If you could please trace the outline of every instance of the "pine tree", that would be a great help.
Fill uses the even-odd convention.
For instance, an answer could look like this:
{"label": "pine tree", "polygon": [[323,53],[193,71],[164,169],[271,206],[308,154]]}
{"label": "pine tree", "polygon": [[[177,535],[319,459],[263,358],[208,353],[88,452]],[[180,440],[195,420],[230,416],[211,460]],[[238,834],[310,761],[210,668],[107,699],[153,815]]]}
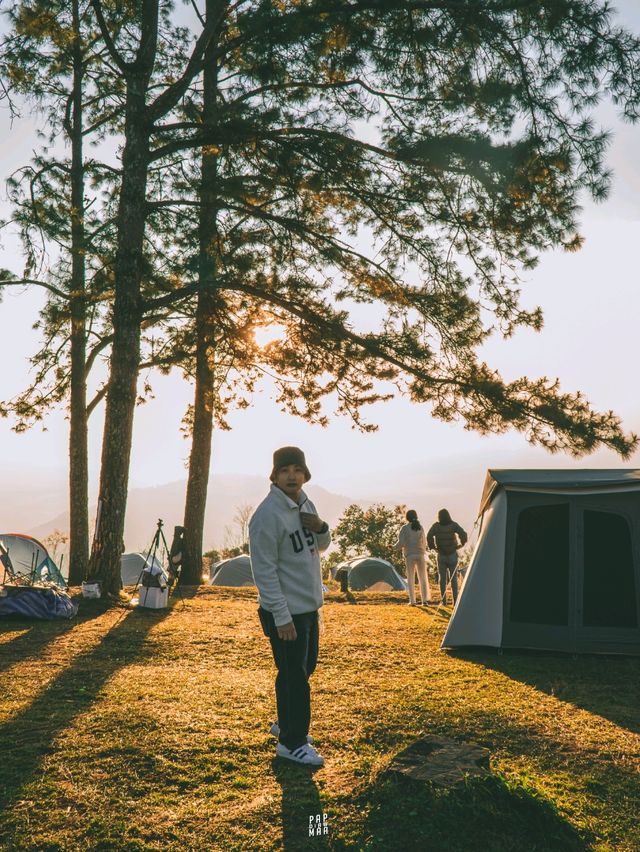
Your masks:
{"label": "pine tree", "polygon": [[[280,404],[292,413],[323,423],[322,398],[337,397],[337,409],[365,428],[360,408],[386,397],[377,380],[391,382],[444,420],[463,418],[469,428],[497,432],[513,426],[552,451],[588,452],[602,442],[626,456],[635,445],[636,436],[625,436],[613,414],[595,415],[582,395],[561,393],[557,380],[521,378],[508,383],[475,356],[475,350],[496,329],[509,336],[519,326],[542,327],[541,310],[523,311],[518,302],[521,271],[533,267],[540,252],[555,245],[576,251],[581,241],[576,229],[578,192],[588,190],[596,199],[605,195],[609,178],[602,161],[607,135],[594,131],[588,113],[600,96],[601,74],[609,74],[609,88],[629,119],[636,116],[638,101],[637,40],[613,27],[605,5],[572,1],[563,3],[240,4],[230,8],[206,59],[210,85],[192,89],[172,138],[151,153],[155,161],[179,153],[183,173],[185,149],[203,149],[201,181],[175,181],[183,196],[162,200],[163,211],[174,207],[186,223],[190,204],[209,216],[207,285],[190,283],[160,301],[163,305],[198,291],[196,394],[193,412],[194,427],[185,524],[189,541],[185,573],[197,583],[211,439],[207,424],[223,416],[227,401],[215,396],[212,365],[218,357],[252,387],[261,368],[277,373]],[[228,360],[228,337],[247,331],[238,309],[253,308],[256,323],[270,321],[287,329],[287,340],[260,352],[244,341]],[[375,331],[358,329],[352,309],[356,304],[379,304],[386,314]],[[376,250],[363,253],[356,239],[365,229],[372,235]],[[216,104],[210,118],[204,117],[206,99]],[[205,181],[206,163],[215,164]]]}
{"label": "pine tree", "polygon": [[[206,501],[211,455],[211,446],[215,400],[214,380],[215,370],[215,334],[212,319],[216,312],[218,301],[217,292],[219,268],[218,255],[219,250],[217,225],[218,211],[218,151],[212,146],[203,146],[201,154],[198,229],[199,254],[197,303],[195,320],[196,350],[195,398],[193,408],[192,439],[184,519],[185,528],[182,579],[184,583],[199,584],[202,572],[202,547]],[[215,56],[216,43],[212,38],[205,49],[202,82],[202,128],[207,133],[213,133],[218,117],[218,68]],[[205,20],[213,22],[217,15],[217,0],[206,0]]]}
{"label": "pine tree", "polygon": [[[609,178],[604,162],[607,135],[594,127],[590,114],[605,89],[630,121],[638,116],[639,41],[613,24],[609,4],[595,0],[474,0],[463,4],[449,0],[334,2],[330,0],[272,0],[209,3],[190,51],[178,38],[170,62],[157,46],[170,31],[170,5],[151,0],[129,5],[133,19],[123,28],[120,5],[91,0],[103,45],[119,75],[125,104],[113,287],[113,337],[100,484],[100,523],[90,564],[109,592],[117,591],[142,328],[159,321],[168,336],[168,363],[192,364],[200,382],[193,411],[195,460],[210,457],[210,418],[223,419],[226,407],[251,388],[264,368],[276,373],[279,403],[287,410],[323,424],[327,399],[365,429],[361,408],[399,389],[414,401],[428,403],[434,415],[485,432],[515,428],[549,449],[585,453],[603,444],[626,456],[637,444],[611,412],[596,414],[581,394],[563,393],[557,380],[520,378],[509,382],[477,358],[477,348],[493,333],[512,334],[519,327],[541,328],[541,310],[525,311],[518,302],[522,276],[549,247],[579,248],[578,207],[581,192],[604,198]],[[163,282],[148,268],[144,239],[170,242],[170,226],[176,237]],[[287,339],[260,349],[252,338],[252,325],[282,324]],[[198,259],[178,257],[196,219]],[[203,511],[203,470],[192,487],[196,516]],[[200,550],[196,517],[191,552],[195,564]]]}
{"label": "pine tree", "polygon": [[[88,185],[100,182],[102,165],[85,157],[85,137],[101,132],[106,114],[113,119],[114,109],[100,89],[114,90],[99,53],[91,49],[94,38],[86,4],[76,0],[66,3],[38,0],[17,4],[7,13],[10,25],[3,42],[6,93],[14,97],[23,96],[37,108],[46,128],[40,153],[7,182],[14,209],[12,222],[20,228],[26,257],[25,276],[16,279],[5,273],[3,285],[22,284],[44,287],[48,299],[38,322],[44,334],[44,345],[32,359],[37,374],[30,387],[3,406],[2,413],[15,415],[17,431],[43,419],[51,406],[69,399],[70,583],[77,584],[84,577],[89,557],[87,419],[98,400],[87,403],[87,373],[106,342],[104,333],[88,353],[88,335],[96,335],[102,297],[93,286],[100,277],[100,256],[104,257],[104,240],[95,236],[103,230],[95,209],[87,214]],[[56,145],[60,138],[71,153],[66,158]],[[89,206],[97,201],[93,191]]]}
{"label": "pine tree", "polygon": [[[98,518],[89,568],[90,575],[102,579],[105,593],[117,594],[120,586],[120,555],[126,505],[134,410],[137,397],[137,381],[140,364],[141,327],[146,313],[145,296],[143,292],[145,223],[148,215],[147,198],[152,139],[158,132],[156,126],[179,102],[193,78],[201,70],[203,53],[210,39],[213,25],[204,28],[176,77],[170,64],[153,77],[159,55],[159,38],[168,36],[166,21],[170,5],[153,0],[143,0],[132,9],[133,22],[122,32],[118,6],[112,9],[97,0],[91,0],[103,41],[112,62],[121,73],[125,91],[121,178],[117,217],[117,245],[114,266],[113,336],[106,406],[98,505]],[[178,40],[174,46],[178,55],[183,56]]]}

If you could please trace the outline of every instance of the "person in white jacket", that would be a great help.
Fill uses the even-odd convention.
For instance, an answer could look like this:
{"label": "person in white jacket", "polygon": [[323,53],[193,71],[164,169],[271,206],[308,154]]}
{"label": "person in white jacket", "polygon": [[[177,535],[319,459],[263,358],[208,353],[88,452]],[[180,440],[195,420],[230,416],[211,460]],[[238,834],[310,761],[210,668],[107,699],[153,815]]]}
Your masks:
{"label": "person in white jacket", "polygon": [[415,607],[415,572],[417,571],[422,604],[425,605],[429,602],[431,597],[426,566],[426,556],[427,544],[424,529],[420,523],[415,510],[409,510],[406,514],[407,523],[400,530],[396,549],[403,551],[405,557],[408,583],[409,604]]}
{"label": "person in white jacket", "polygon": [[314,506],[301,488],[311,477],[302,450],[296,447],[282,447],[274,452],[270,491],[251,517],[249,524],[249,541],[252,572],[259,594],[259,615],[263,630],[269,639],[278,672],[275,685],[278,720],[270,729],[279,738],[275,755],[300,763],[315,766],[323,766],[323,759],[313,747],[309,731],[311,715],[309,678],[315,669],[318,657],[319,611],[323,604],[323,589],[319,554],[329,546],[331,538],[328,524],[320,518]]}

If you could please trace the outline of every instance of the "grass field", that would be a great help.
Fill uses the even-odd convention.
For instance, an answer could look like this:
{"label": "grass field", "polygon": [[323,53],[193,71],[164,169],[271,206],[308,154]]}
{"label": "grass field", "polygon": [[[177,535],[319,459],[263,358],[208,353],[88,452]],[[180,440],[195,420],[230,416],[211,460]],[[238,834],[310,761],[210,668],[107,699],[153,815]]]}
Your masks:
{"label": "grass field", "polygon": [[[319,668],[313,678],[313,733],[327,764],[316,773],[274,760],[275,743],[267,730],[274,717],[273,666],[268,645],[257,624],[255,591],[206,588],[160,612],[107,609],[99,602],[82,601],[78,618],[69,623],[6,621],[0,624],[0,844],[1,850],[247,850],[310,849],[449,850],[494,852],[589,849],[620,852],[640,849],[640,659],[478,652],[454,655],[437,650],[446,622],[445,614],[406,606],[404,595],[357,594],[353,603],[337,592],[326,596]],[[383,775],[394,755],[418,736],[433,732],[490,748],[492,776],[448,791]],[[309,817],[327,813],[329,837],[308,838]]]}

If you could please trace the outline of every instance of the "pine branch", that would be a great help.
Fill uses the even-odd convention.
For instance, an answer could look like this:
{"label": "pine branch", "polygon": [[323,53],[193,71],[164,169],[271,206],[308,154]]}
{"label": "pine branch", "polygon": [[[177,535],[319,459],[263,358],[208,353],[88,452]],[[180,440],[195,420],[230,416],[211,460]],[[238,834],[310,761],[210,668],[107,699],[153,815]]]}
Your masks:
{"label": "pine branch", "polygon": [[108,384],[104,384],[87,405],[86,408],[86,415],[88,419],[103,398],[104,399],[108,391]]}
{"label": "pine branch", "polygon": [[113,333],[105,336],[100,337],[98,341],[91,349],[86,359],[85,366],[85,376],[88,377],[92,369],[99,354],[113,342]]}
{"label": "pine branch", "polygon": [[57,288],[53,285],[36,279],[26,278],[15,279],[11,280],[7,279],[3,279],[0,274],[0,290],[6,286],[24,286],[31,285],[40,287],[47,290],[66,302],[68,302],[70,297],[69,294]]}
{"label": "pine branch", "polygon": [[109,31],[103,12],[101,0],[90,0],[90,4],[94,11],[103,41],[110,55],[116,66],[126,78],[131,68],[131,63],[126,62],[117,49]]}
{"label": "pine branch", "polygon": [[226,3],[221,0],[219,17],[207,21],[197,40],[182,76],[174,83],[165,89],[146,109],[146,114],[149,125],[154,124],[161,116],[165,115],[176,105],[187,90],[189,85],[193,79],[202,69],[203,58],[210,40],[216,32],[224,15]]}

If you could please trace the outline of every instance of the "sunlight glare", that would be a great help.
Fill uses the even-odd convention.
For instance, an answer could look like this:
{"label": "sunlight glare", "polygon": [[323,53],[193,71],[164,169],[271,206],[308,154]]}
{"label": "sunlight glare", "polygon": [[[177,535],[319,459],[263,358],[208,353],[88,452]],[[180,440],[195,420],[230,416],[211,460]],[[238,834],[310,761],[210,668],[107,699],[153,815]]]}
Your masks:
{"label": "sunlight glare", "polygon": [[262,349],[272,342],[283,341],[286,339],[286,330],[284,326],[277,324],[269,324],[269,325],[257,327],[254,331],[254,337],[257,345]]}

